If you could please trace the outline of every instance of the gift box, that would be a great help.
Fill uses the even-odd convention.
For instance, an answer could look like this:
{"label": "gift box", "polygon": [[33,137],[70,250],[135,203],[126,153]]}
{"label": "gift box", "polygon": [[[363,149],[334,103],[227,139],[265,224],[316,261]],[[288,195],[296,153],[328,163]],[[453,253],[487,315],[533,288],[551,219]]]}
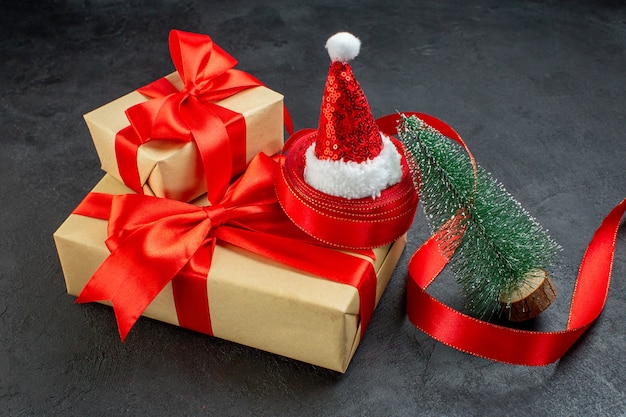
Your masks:
{"label": "gift box", "polygon": [[[168,140],[154,140],[143,144],[138,148],[136,161],[142,188],[148,194],[184,201],[189,201],[205,193],[207,189],[201,158],[196,143]],[[245,161],[249,162],[258,152],[273,154],[281,150],[284,141],[283,126],[283,96],[265,87],[260,86],[237,93],[236,95],[220,101],[219,105],[243,115],[246,125],[246,138]],[[122,181],[116,155],[115,143],[117,133],[130,125],[124,111],[139,103],[145,102],[149,99],[136,90],[84,115],[85,120],[90,132],[103,170],[118,180]],[[180,89],[182,82],[176,72],[164,77]]]}
{"label": "gift box", "polygon": [[[347,270],[345,282],[336,282],[267,258],[223,241],[221,234],[214,251],[207,278],[200,285],[205,286],[210,316],[211,332],[205,332],[221,338],[340,372],[345,371],[359,343],[366,324],[361,316],[364,302],[359,289],[346,283],[360,281],[355,270]],[[107,238],[107,221],[74,213],[59,227],[54,236],[69,294],[79,296],[94,273],[111,253],[104,242]],[[343,256],[372,266],[376,276],[373,291],[374,305],[378,302],[407,241],[402,237],[392,244],[374,249],[368,256],[367,251],[351,253],[313,244],[312,249],[325,251],[323,257]],[[175,325],[181,325],[176,298],[176,286],[173,280],[165,286],[143,312],[144,316]],[[110,176],[106,175],[92,191],[109,195],[121,195],[133,192]],[[207,200],[202,198],[193,202],[195,206],[204,206]]]}
{"label": "gift box", "polygon": [[267,87],[247,73],[233,69],[236,61],[212,42],[208,36],[174,31],[170,34],[170,48],[176,71],[148,85],[130,93],[84,115],[103,170],[135,191],[183,201],[189,201],[207,192],[207,182],[210,195],[213,187],[217,187],[214,193],[216,197],[228,187],[231,177],[242,172],[253,156],[260,152],[270,155],[279,152],[284,142],[283,96]]}

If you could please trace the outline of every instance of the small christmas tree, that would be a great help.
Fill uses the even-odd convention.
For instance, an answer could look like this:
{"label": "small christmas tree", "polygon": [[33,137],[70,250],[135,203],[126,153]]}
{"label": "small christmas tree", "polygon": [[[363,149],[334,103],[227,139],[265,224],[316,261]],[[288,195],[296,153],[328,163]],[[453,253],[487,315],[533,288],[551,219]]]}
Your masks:
{"label": "small christmas tree", "polygon": [[440,249],[450,257],[449,265],[456,277],[469,309],[482,318],[504,316],[510,320],[519,321],[534,317],[546,308],[556,296],[553,283],[545,272],[554,266],[561,247],[549,237],[546,230],[532,218],[510,194],[478,164],[473,161],[461,146],[415,116],[403,116],[398,130],[400,138],[405,146],[410,168],[425,212],[433,232],[442,228],[445,232],[439,243]]}

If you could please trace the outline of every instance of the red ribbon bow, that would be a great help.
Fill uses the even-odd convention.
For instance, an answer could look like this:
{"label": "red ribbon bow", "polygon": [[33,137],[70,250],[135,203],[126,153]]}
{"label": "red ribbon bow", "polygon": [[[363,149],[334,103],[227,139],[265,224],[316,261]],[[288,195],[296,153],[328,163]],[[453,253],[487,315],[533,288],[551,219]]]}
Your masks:
{"label": "red ribbon bow", "polygon": [[[470,354],[505,363],[534,366],[548,365],[562,357],[601,313],[608,295],[616,238],[622,217],[626,211],[626,199],[623,199],[606,217],[592,238],[581,263],[572,300],[568,323],[565,330],[553,332],[526,331],[496,325],[471,317],[451,308],[427,293],[426,289],[445,267],[449,259],[439,248],[440,236],[445,235],[447,224],[431,236],[412,256],[408,266],[409,278],[407,286],[407,314],[410,321],[418,328],[435,339],[447,345]],[[431,116],[408,111],[405,115],[415,115],[432,127],[463,146],[475,167],[474,158],[458,133],[445,123]],[[389,135],[396,134],[398,115],[388,115],[377,120],[380,130]]]}
{"label": "red ribbon bow", "polygon": [[233,95],[245,89],[263,85],[260,81],[245,72],[233,69],[237,61],[218,46],[214,44],[209,36],[175,30],[171,30],[169,38],[170,54],[184,85],[180,92],[167,79],[163,78],[137,90],[152,99],[127,109],[126,113],[131,125],[117,133],[115,146],[120,174],[126,185],[139,194],[143,193],[136,160],[139,146],[151,140],[172,140],[185,142],[194,141],[198,147],[207,181],[209,201],[218,201],[226,190],[233,174],[243,171],[246,165],[245,121],[242,115],[221,107],[213,102]]}
{"label": "red ribbon bow", "polygon": [[[366,328],[374,309],[376,294],[376,275],[371,261],[328,248],[304,234],[282,212],[274,191],[274,172],[277,162],[261,153],[252,162],[244,174],[228,191],[219,203],[209,207],[200,207],[177,201],[141,195],[111,195],[91,192],[73,213],[109,220],[107,243],[111,253],[91,278],[77,299],[79,303],[104,300],[111,300],[115,312],[121,336],[123,340],[140,315],[166,284],[185,275],[199,277],[201,283],[193,288],[203,288],[203,293],[193,312],[180,311],[192,303],[189,297],[198,298],[193,290],[181,290],[184,294],[184,302],[176,303],[180,325],[211,334],[206,292],[206,281],[216,241],[226,242],[284,264],[323,278],[353,286],[359,290],[362,333]],[[201,313],[207,317],[204,324],[188,325],[182,321]],[[359,251],[373,259],[375,254],[371,251]]]}

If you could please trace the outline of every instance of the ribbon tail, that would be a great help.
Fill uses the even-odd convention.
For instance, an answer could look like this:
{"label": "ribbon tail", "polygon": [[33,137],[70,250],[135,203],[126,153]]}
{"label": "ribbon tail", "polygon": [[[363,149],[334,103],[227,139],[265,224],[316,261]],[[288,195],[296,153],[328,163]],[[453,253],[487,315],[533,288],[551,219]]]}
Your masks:
{"label": "ribbon tail", "polygon": [[[195,215],[202,221],[190,230],[184,223],[182,228],[177,227],[175,219],[163,221],[138,228],[119,243],[91,278],[75,302],[82,303],[97,301],[111,301],[115,313],[121,338],[123,341],[132,327],[148,306],[163,289],[185,266],[201,246],[211,226],[211,222],[201,210],[198,214],[194,213],[188,223],[193,226]],[[163,247],[168,247],[167,251],[163,252]]]}
{"label": "ribbon tail", "polygon": [[512,364],[531,366],[545,366],[561,358],[588,328],[602,311],[608,291],[617,232],[622,218],[626,210],[626,198],[611,211],[593,237],[582,262],[573,297],[569,323],[566,330],[557,332],[524,331],[491,324],[466,315],[449,307],[428,294],[425,290],[447,264],[448,258],[438,249],[437,234],[432,236],[415,252],[409,263],[409,280],[407,286],[407,315],[412,324],[433,338],[458,350],[491,360]]}
{"label": "ribbon tail", "polygon": [[419,329],[434,339],[450,347],[472,355],[499,362],[516,365],[533,366],[545,366],[561,358],[569,349],[586,329],[586,327],[577,329],[573,331],[555,332],[541,332],[523,331],[496,325],[482,321],[461,313],[444,304],[430,295],[413,280],[409,279],[407,286],[407,313],[412,324]]}
{"label": "ribbon tail", "polygon": [[617,233],[623,216],[626,211],[626,197],[609,213],[595,233],[587,248],[580,266],[572,301],[567,328],[574,328],[588,325],[596,319],[603,310],[608,294],[612,269]]}
{"label": "ribbon tail", "polygon": [[219,117],[213,113],[206,115],[203,123],[208,127],[201,129],[193,129],[192,133],[200,154],[205,175],[207,187],[207,197],[211,203],[219,202],[224,195],[228,187],[232,174],[232,151],[227,130]]}
{"label": "ribbon tail", "polygon": [[177,316],[179,324],[182,327],[209,335],[213,335],[209,305],[208,299],[207,276],[210,270],[213,254],[215,247],[215,239],[209,238],[207,243],[201,246],[189,262],[172,281],[172,286]]}
{"label": "ribbon tail", "polygon": [[[130,330],[150,303],[169,281],[161,276],[160,283],[145,288],[142,284],[143,278],[140,270],[130,274],[119,273],[121,269],[133,261],[124,253],[123,249],[114,252],[115,256],[110,256],[98,269],[81,292],[75,302],[82,303],[105,301],[110,301],[114,311],[121,340],[125,340]],[[154,277],[150,280],[154,283]]]}
{"label": "ribbon tail", "polygon": [[115,144],[115,151],[119,173],[123,183],[135,192],[139,194],[143,194],[143,190],[140,177],[139,170],[137,164],[137,155],[140,144],[140,140],[132,126],[128,126],[116,133]]}

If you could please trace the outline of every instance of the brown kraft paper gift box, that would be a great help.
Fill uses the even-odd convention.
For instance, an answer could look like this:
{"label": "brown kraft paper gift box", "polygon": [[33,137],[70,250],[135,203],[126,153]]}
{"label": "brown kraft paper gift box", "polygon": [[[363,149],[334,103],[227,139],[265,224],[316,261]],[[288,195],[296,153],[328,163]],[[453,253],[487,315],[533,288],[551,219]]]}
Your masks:
{"label": "brown kraft paper gift box", "polygon": [[[344,373],[360,342],[359,296],[356,288],[313,276],[234,247],[217,245],[207,280],[207,288],[213,333],[217,337]],[[65,278],[68,294],[78,296],[94,272],[109,254],[104,242],[107,236],[107,221],[71,214],[55,233],[54,237]],[[375,249],[376,259],[374,266],[377,277],[377,304],[405,247],[406,235],[392,244]],[[171,282],[159,294],[144,312],[144,316],[179,326]],[[132,193],[129,189],[109,175],[105,175],[92,191],[113,194]],[[193,204],[204,205],[207,200],[199,199]]]}
{"label": "brown kraft paper gift box", "polygon": [[[206,181],[197,147],[193,142],[184,142],[165,140],[153,140],[139,146],[137,161],[141,183],[146,194],[183,201],[190,201],[206,192]],[[284,142],[283,111],[283,96],[264,86],[258,86],[240,92],[215,103],[223,107],[243,115],[246,123],[246,161],[248,162],[257,154],[261,152],[271,155],[281,151]],[[117,133],[130,124],[125,114],[125,110],[149,99],[137,91],[133,91],[84,115],[85,120],[92,137],[101,165],[102,170],[121,181],[115,150],[115,138]],[[178,89],[182,89],[182,81],[176,71],[164,77]]]}

